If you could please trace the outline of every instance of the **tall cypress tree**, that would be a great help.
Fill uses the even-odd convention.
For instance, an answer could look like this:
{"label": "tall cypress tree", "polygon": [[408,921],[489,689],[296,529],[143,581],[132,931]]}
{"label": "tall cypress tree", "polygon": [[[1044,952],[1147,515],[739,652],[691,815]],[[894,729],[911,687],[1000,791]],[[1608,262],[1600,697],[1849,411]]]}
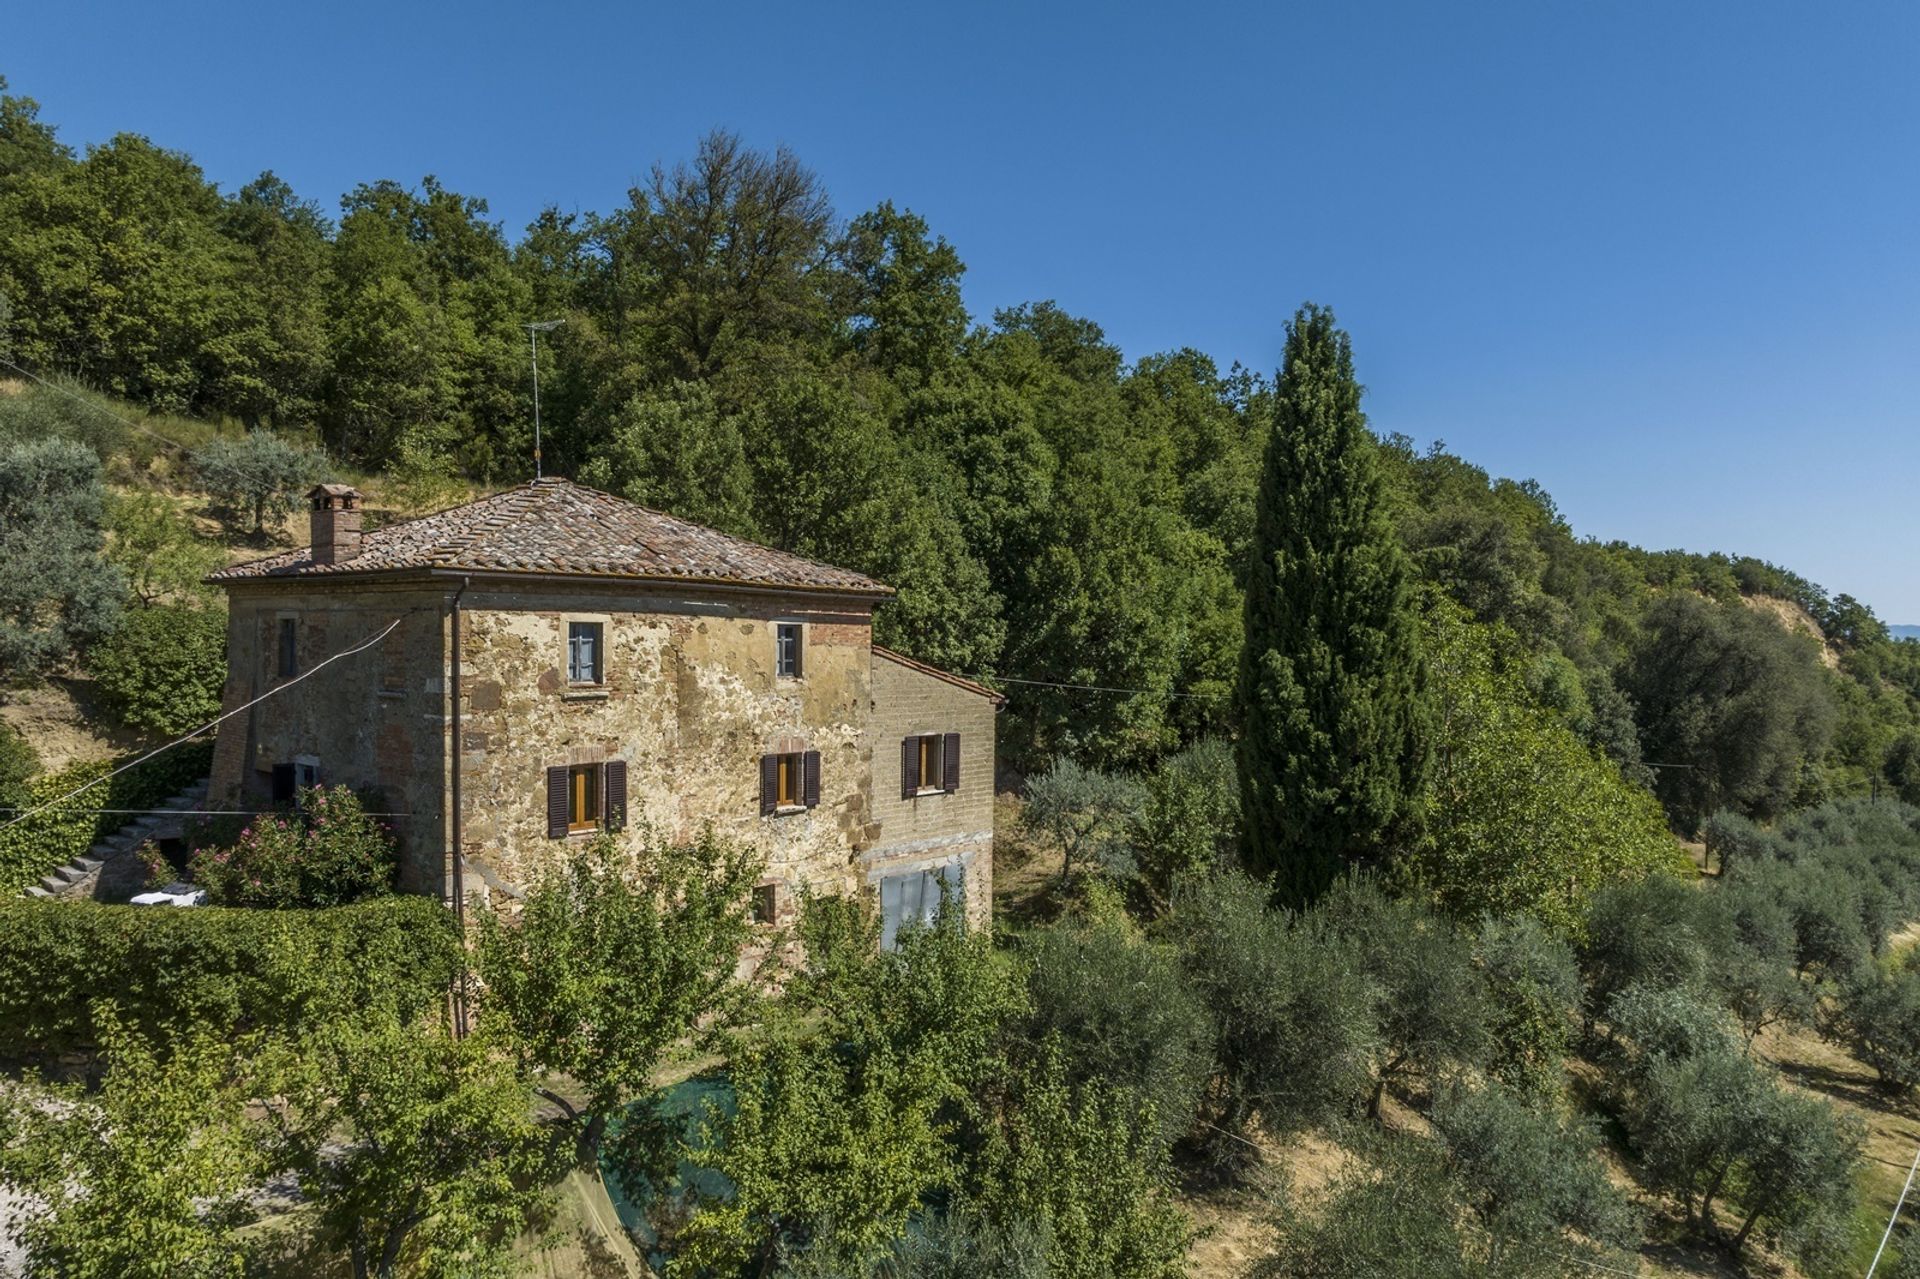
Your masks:
{"label": "tall cypress tree", "polygon": [[1317,897],[1350,861],[1376,857],[1418,804],[1426,767],[1424,679],[1407,564],[1386,510],[1372,437],[1361,409],[1349,338],[1326,309],[1307,305],[1290,324],[1257,504],[1238,691],[1245,861],[1253,874],[1273,874],[1280,899],[1302,906]]}

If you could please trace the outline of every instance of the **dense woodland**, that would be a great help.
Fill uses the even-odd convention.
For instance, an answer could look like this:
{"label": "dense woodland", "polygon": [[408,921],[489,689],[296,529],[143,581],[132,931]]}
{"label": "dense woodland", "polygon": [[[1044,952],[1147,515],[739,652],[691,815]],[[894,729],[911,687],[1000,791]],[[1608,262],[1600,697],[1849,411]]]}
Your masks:
{"label": "dense woodland", "polygon": [[[13,1212],[30,1275],[229,1274],[340,1264],[356,1275],[509,1273],[553,1222],[556,1186],[583,1169],[650,1203],[673,1275],[1183,1275],[1194,1231],[1173,1190],[1196,1182],[1260,1187],[1279,1221],[1259,1275],[1537,1276],[1632,1264],[1644,1237],[1836,1274],[1858,1247],[1859,1133],[1767,1064],[1770,1027],[1814,1032],[1871,1066],[1889,1098],[1920,1082],[1920,974],[1897,939],[1920,907],[1920,644],[1895,640],[1867,606],[1762,561],[1581,540],[1545,493],[1367,422],[1356,353],[1328,309],[1302,307],[1269,376],[1183,350],[1127,362],[1094,322],[1040,301],[977,320],[962,305],[958,250],[892,203],[845,217],[798,158],[716,132],[603,215],[548,211],[516,235],[434,180],[367,182],[329,208],[269,175],[224,194],[186,156],[129,133],[76,153],[22,96],[0,100],[0,463],[0,678],[86,680],[116,727],[158,743],[217,712],[225,623],[200,574],[279,538],[300,487],[330,473],[361,479],[397,519],[533,473],[528,322],[559,319],[540,346],[545,470],[895,583],[876,636],[922,659],[1007,687],[1008,847],[1048,867],[988,938],[946,919],[883,955],[858,905],[813,902],[781,999],[733,983],[755,866],[742,849],[603,846],[532,893],[520,922],[456,937],[436,909],[392,898],[391,852],[357,796],[314,790],[279,820],[204,831],[187,868],[219,905],[156,917],[82,905],[0,904],[0,1055],[14,1066],[0,1111],[0,1177],[39,1196]],[[94,836],[94,819],[60,809],[0,830],[0,888],[14,892]],[[31,809],[105,769],[41,771],[31,741],[0,728],[0,808]],[[1343,1151],[1341,1171],[1310,1196],[1269,1180],[1304,1133]],[[301,1187],[298,1237],[254,1227],[251,1188],[282,1175]],[[723,1083],[727,1104],[678,1116],[660,1085],[693,1069]],[[476,1034],[451,1034],[447,988],[476,993]]]}

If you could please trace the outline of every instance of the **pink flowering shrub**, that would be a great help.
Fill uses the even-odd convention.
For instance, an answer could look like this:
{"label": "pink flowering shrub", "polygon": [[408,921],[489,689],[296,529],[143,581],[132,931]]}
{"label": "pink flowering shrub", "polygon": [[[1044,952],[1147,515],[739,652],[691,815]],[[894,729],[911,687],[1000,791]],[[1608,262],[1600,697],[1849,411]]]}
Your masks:
{"label": "pink flowering shrub", "polygon": [[194,879],[214,904],[270,908],[334,906],[393,891],[397,861],[394,841],[389,830],[366,812],[361,798],[345,787],[317,787],[299,792],[293,813],[259,815],[230,845],[201,849],[190,862]]}

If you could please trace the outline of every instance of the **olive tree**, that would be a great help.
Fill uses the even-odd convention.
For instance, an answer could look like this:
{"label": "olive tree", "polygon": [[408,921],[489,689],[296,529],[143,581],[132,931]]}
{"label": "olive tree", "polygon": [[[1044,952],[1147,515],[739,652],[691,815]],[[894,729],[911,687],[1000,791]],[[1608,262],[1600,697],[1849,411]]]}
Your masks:
{"label": "olive tree", "polygon": [[1272,906],[1267,888],[1236,871],[1187,883],[1175,896],[1167,930],[1212,1020],[1218,1075],[1206,1118],[1216,1162],[1228,1170],[1246,1162],[1244,1132],[1253,1124],[1281,1136],[1345,1111],[1370,1090],[1373,1064],[1381,1039],[1373,1008],[1374,990],[1355,962],[1353,948],[1315,915],[1300,916]]}
{"label": "olive tree", "polygon": [[260,429],[238,438],[219,437],[191,453],[190,464],[199,484],[213,496],[216,509],[229,528],[260,538],[266,536],[268,520],[283,520],[298,510],[302,492],[322,478],[326,464],[324,455]]}

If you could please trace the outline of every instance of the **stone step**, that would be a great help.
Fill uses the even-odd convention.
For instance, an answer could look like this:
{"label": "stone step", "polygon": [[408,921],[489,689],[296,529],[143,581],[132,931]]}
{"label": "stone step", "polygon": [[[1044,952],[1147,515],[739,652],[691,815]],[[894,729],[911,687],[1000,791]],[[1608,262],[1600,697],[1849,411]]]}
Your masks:
{"label": "stone step", "polygon": [[70,863],[56,868],[52,874],[67,884],[72,884],[86,877],[89,872],[87,868],[74,863]]}
{"label": "stone step", "polygon": [[104,863],[103,859],[92,856],[88,854],[83,854],[73,863],[88,872],[99,869]]}
{"label": "stone step", "polygon": [[39,885],[50,894],[59,892],[68,886],[69,881],[62,878],[55,873],[50,873],[40,878]]}
{"label": "stone step", "polygon": [[45,888],[37,885],[33,885],[25,889],[23,895],[30,898],[45,899],[49,898],[53,895]]}

